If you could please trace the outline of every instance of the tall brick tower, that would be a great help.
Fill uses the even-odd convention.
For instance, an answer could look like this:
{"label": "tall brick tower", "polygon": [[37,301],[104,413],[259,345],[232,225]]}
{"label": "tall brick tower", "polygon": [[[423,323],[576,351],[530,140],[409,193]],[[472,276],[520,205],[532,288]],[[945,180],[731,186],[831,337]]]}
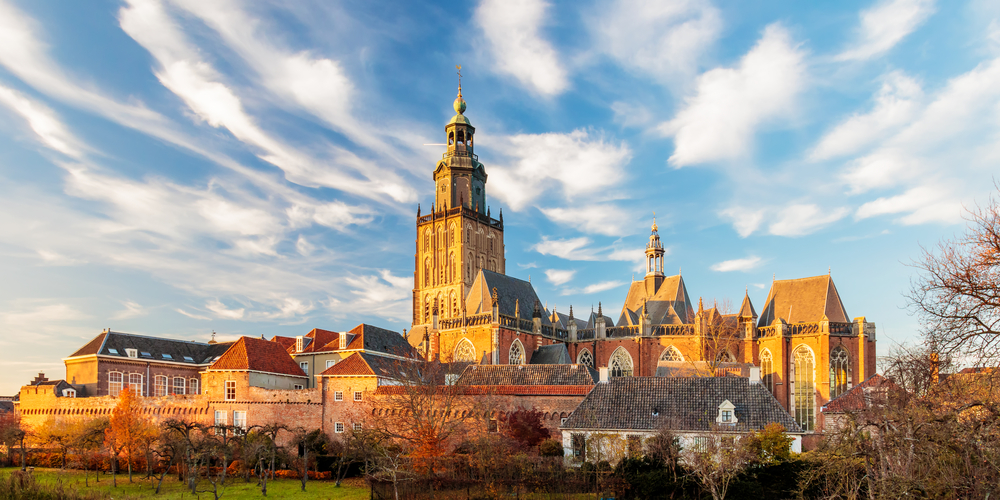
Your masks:
{"label": "tall brick tower", "polygon": [[435,200],[429,214],[422,214],[418,207],[413,298],[413,329],[423,325],[434,329],[435,310],[439,319],[457,318],[462,316],[466,294],[480,269],[505,273],[502,212],[497,219],[493,219],[486,204],[486,187],[487,175],[474,150],[475,129],[464,113],[467,107],[459,81],[458,95],[453,104],[456,113],[446,125],[447,148],[433,173],[435,184]]}

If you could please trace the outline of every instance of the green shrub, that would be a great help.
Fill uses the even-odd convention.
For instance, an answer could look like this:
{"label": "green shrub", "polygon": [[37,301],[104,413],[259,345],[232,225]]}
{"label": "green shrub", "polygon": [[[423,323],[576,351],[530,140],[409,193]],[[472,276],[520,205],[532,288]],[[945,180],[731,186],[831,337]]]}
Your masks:
{"label": "green shrub", "polygon": [[545,439],[539,445],[539,453],[543,456],[563,456],[564,450],[562,443],[560,441],[553,439]]}

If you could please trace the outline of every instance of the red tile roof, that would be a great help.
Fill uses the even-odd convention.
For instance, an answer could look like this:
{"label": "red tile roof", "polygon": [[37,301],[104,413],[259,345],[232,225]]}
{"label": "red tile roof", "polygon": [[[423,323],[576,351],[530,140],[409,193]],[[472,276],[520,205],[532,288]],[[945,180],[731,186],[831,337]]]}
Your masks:
{"label": "red tile roof", "polygon": [[243,336],[235,343],[217,360],[210,366],[209,370],[248,370],[295,376],[306,377],[302,370],[279,343],[251,337]]}
{"label": "red tile roof", "polygon": [[858,411],[868,407],[868,401],[865,390],[867,388],[884,388],[897,390],[901,387],[879,374],[875,374],[845,393],[832,400],[821,408],[821,412],[826,413],[845,413],[853,411]]}
{"label": "red tile roof", "polygon": [[324,376],[357,376],[362,375],[374,376],[375,373],[360,353],[353,353],[345,359],[335,364],[321,373]]}

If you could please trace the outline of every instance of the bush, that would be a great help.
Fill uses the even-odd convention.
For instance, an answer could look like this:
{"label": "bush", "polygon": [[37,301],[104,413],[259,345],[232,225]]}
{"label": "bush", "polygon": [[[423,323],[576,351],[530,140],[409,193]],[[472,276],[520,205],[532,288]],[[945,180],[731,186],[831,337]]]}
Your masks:
{"label": "bush", "polygon": [[564,449],[562,444],[560,441],[553,439],[546,439],[539,444],[539,453],[543,456],[564,456]]}

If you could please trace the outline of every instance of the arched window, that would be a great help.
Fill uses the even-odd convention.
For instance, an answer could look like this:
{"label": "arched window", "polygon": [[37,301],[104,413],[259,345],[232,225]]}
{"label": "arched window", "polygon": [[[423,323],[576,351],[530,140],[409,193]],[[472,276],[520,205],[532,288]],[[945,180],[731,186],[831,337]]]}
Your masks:
{"label": "arched window", "polygon": [[431,309],[430,298],[429,296],[425,296],[424,305],[424,323],[429,325],[430,321]]}
{"label": "arched window", "polygon": [[509,353],[509,364],[514,365],[519,365],[524,364],[525,360],[524,349],[522,344],[519,340],[515,339],[510,348]]}
{"label": "arched window", "polygon": [[631,355],[622,347],[618,347],[612,355],[609,361],[609,372],[612,377],[624,377],[633,375],[633,365]]}
{"label": "arched window", "polygon": [[460,235],[458,231],[456,230],[456,226],[453,222],[450,227],[450,235],[452,240],[452,244],[454,245],[458,245],[459,243]]}
{"label": "arched window", "polygon": [[794,418],[803,430],[811,432],[814,428],[815,404],[814,357],[812,352],[807,346],[799,346],[793,353],[793,390]]}
{"label": "arched window", "polygon": [[193,378],[189,380],[189,393],[193,395],[195,395],[199,394],[199,380],[194,378]]}
{"label": "arched window", "polygon": [[773,357],[769,349],[764,349],[760,355],[760,368],[762,380],[765,386],[769,391],[773,393],[774,389]]}
{"label": "arched window", "polygon": [[460,313],[459,301],[456,294],[453,290],[451,293],[452,317],[458,317]]}
{"label": "arched window", "polygon": [[144,386],[143,381],[143,375],[138,373],[130,373],[129,376],[129,389],[132,390],[135,395],[145,396]]}
{"label": "arched window", "polygon": [[448,281],[453,281],[457,279],[456,268],[456,261],[454,253],[450,253],[449,258],[449,272]]}
{"label": "arched window", "polygon": [[830,400],[837,397],[848,391],[849,387],[849,371],[850,367],[849,360],[849,354],[847,350],[841,346],[837,346],[831,353],[830,360]]}
{"label": "arched window", "polygon": [[658,360],[665,361],[685,361],[679,350],[675,347],[671,345],[666,348],[661,354]]}
{"label": "arched window", "polygon": [[123,374],[120,372],[109,372],[108,376],[109,380],[108,395],[113,397],[117,397],[123,388]]}
{"label": "arched window", "polygon": [[722,362],[729,363],[735,362],[735,358],[730,352],[726,351],[722,351],[717,354],[716,360]]}
{"label": "arched window", "polygon": [[457,136],[457,142],[460,143],[464,143],[465,139],[464,135],[464,131],[460,130],[459,129]]}
{"label": "arched window", "polygon": [[455,137],[454,132],[450,132],[448,136],[448,144],[450,145],[454,145],[454,139]]}
{"label": "arched window", "polygon": [[583,348],[578,355],[577,363],[579,364],[588,366],[592,368],[594,367],[594,359],[592,353],[588,349]]}
{"label": "arched window", "polygon": [[426,229],[424,233],[424,248],[425,252],[430,251],[431,247],[431,241],[432,239],[430,229]]}
{"label": "arched window", "polygon": [[168,380],[166,376],[160,375],[154,376],[154,396],[159,397],[166,396],[167,390]]}
{"label": "arched window", "polygon": [[467,339],[463,338],[456,347],[454,351],[453,358],[453,362],[468,362],[472,363],[476,362],[476,350],[472,343]]}

